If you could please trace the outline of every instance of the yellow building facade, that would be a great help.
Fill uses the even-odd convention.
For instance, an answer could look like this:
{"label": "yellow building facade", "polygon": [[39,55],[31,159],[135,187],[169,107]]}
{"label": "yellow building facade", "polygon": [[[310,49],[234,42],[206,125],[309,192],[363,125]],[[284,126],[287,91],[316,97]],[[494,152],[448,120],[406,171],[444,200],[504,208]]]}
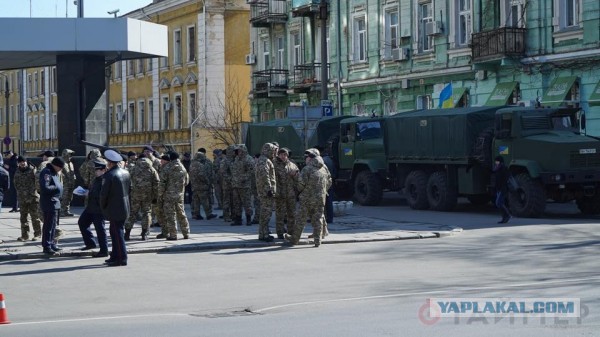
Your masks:
{"label": "yellow building facade", "polygon": [[[139,152],[144,145],[151,145],[159,151],[173,149],[179,152],[194,152],[201,147],[208,149],[221,148],[241,138],[239,125],[230,126],[232,111],[236,114],[234,124],[250,121],[250,110],[247,96],[251,86],[251,68],[245,64],[245,57],[249,49],[249,7],[244,0],[227,1],[155,0],[151,4],[123,16],[152,22],[167,26],[169,31],[169,57],[125,61],[115,60],[106,67],[107,93],[102,99],[108,108],[107,121],[108,146],[124,152],[131,151]],[[57,102],[55,77],[56,67],[30,69],[0,72],[0,81],[3,74],[14,73],[15,83],[11,90],[9,101],[15,112],[10,128],[11,139],[23,140],[22,144],[16,145],[27,156],[34,156],[47,149],[56,150],[56,122]],[[235,137],[227,136],[234,141],[225,141],[215,134],[231,133],[232,128],[236,133]],[[4,124],[4,104],[0,109],[0,135]]]}

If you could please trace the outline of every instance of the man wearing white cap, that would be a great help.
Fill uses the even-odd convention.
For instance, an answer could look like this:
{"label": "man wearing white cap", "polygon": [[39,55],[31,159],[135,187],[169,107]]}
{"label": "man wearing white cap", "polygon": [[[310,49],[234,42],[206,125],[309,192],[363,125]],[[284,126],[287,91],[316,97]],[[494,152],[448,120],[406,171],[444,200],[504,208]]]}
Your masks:
{"label": "man wearing white cap", "polygon": [[105,218],[110,223],[109,228],[112,246],[110,257],[105,263],[109,266],[127,266],[127,254],[124,237],[124,225],[129,216],[130,210],[129,198],[130,182],[130,177],[129,172],[119,166],[119,162],[123,161],[123,157],[115,151],[109,149],[104,152],[104,157],[106,158],[108,171],[104,175],[103,183],[100,193],[100,206]]}

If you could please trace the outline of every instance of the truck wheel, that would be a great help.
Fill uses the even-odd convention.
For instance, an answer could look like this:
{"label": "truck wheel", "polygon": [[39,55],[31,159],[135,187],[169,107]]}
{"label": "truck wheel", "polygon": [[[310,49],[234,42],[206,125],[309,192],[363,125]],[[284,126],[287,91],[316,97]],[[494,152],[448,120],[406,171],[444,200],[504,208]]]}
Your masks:
{"label": "truck wheel", "polygon": [[575,201],[581,213],[588,215],[593,215],[600,214],[600,190],[598,190],[594,196],[580,198]]}
{"label": "truck wheel", "polygon": [[471,204],[475,205],[476,206],[483,206],[488,204],[491,200],[491,196],[486,194],[482,194],[478,195],[471,195],[467,196],[467,198]]}
{"label": "truck wheel", "polygon": [[511,213],[519,217],[538,217],[542,215],[545,209],[546,203],[546,197],[544,188],[539,181],[533,179],[526,173],[521,173],[515,177],[519,185],[517,191],[509,193],[509,205]]}
{"label": "truck wheel", "polygon": [[383,193],[382,184],[380,178],[376,175],[367,170],[366,170],[359,173],[355,179],[354,192],[354,196],[357,201],[362,205],[367,206],[371,206],[378,205],[382,198]]}
{"label": "truck wheel", "polygon": [[433,173],[429,178],[427,185],[427,197],[431,209],[438,211],[450,211],[457,205],[457,189],[450,185],[446,173],[441,171]]}
{"label": "truck wheel", "polygon": [[408,174],[405,183],[405,194],[409,205],[412,209],[423,210],[429,208],[429,204],[427,196],[427,174],[423,171],[413,171]]}

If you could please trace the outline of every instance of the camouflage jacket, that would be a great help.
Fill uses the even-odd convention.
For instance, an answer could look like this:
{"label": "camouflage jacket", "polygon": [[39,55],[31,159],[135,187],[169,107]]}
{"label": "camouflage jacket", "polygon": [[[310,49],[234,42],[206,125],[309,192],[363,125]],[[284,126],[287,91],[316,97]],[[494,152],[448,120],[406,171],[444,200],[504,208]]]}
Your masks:
{"label": "camouflage jacket", "polygon": [[193,159],[190,164],[190,169],[189,173],[192,191],[202,191],[209,190],[213,182],[213,171],[214,173],[212,162],[206,158],[205,154],[198,152]]}
{"label": "camouflage jacket", "polygon": [[324,165],[322,158],[319,156],[310,160],[300,173],[298,180],[298,190],[301,204],[324,205],[328,190],[332,183],[331,175]]}
{"label": "camouflage jacket", "polygon": [[36,173],[37,171],[35,167],[29,164],[24,171],[17,167],[14,177],[14,183],[17,193],[18,200],[21,202],[39,202],[39,195],[37,191],[37,186],[38,182],[36,178],[37,174]]}
{"label": "camouflage jacket", "polygon": [[158,195],[159,177],[151,162],[148,158],[141,158],[137,160],[130,173],[131,179],[132,198],[147,200],[152,200],[157,199]]}
{"label": "camouflage jacket", "polygon": [[87,159],[84,162],[79,169],[80,176],[83,180],[86,187],[90,188],[92,184],[96,177],[95,173],[94,164],[94,160],[95,160],[101,157],[101,153],[100,153],[99,149],[92,149],[89,154]]}
{"label": "camouflage jacket", "polygon": [[232,172],[232,188],[251,188],[251,176],[255,174],[254,171],[254,162],[253,158],[246,153],[242,151],[242,154],[236,156],[231,168]]}
{"label": "camouflage jacket", "polygon": [[276,198],[296,198],[297,192],[297,185],[299,168],[294,163],[290,161],[284,162],[278,158],[276,158],[274,163],[276,176],[277,186],[277,191]]}
{"label": "camouflage jacket", "polygon": [[189,183],[189,176],[182,163],[178,160],[174,160],[164,165],[159,175],[160,178],[158,196],[159,203],[164,202],[175,202],[184,197],[185,186]]}
{"label": "camouflage jacket", "polygon": [[269,143],[265,143],[262,148],[261,155],[258,160],[255,171],[257,192],[259,197],[262,198],[267,197],[268,192],[271,191],[274,196],[277,192],[276,179],[274,166],[272,162],[275,146]]}
{"label": "camouflage jacket", "polygon": [[76,180],[76,176],[73,163],[69,160],[65,158],[63,158],[65,165],[61,171],[61,172],[63,179],[63,188],[67,189],[70,188],[74,188],[75,186]]}

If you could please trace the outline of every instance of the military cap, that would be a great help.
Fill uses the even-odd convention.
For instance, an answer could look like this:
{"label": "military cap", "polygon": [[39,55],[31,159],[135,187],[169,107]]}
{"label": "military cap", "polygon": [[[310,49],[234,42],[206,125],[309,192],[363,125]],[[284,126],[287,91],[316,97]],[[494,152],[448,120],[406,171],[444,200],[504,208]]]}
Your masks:
{"label": "military cap", "polygon": [[107,165],[105,161],[100,159],[97,159],[93,161],[95,170],[96,169],[105,169]]}
{"label": "military cap", "polygon": [[170,154],[163,154],[160,158],[161,160],[170,161],[171,161],[171,159],[169,155]]}
{"label": "military cap", "polygon": [[63,159],[59,157],[55,157],[51,162],[52,165],[62,168],[64,168],[65,164],[64,160]]}
{"label": "military cap", "polygon": [[110,149],[104,152],[104,156],[108,161],[117,163],[123,160],[123,157],[118,153],[114,150]]}

